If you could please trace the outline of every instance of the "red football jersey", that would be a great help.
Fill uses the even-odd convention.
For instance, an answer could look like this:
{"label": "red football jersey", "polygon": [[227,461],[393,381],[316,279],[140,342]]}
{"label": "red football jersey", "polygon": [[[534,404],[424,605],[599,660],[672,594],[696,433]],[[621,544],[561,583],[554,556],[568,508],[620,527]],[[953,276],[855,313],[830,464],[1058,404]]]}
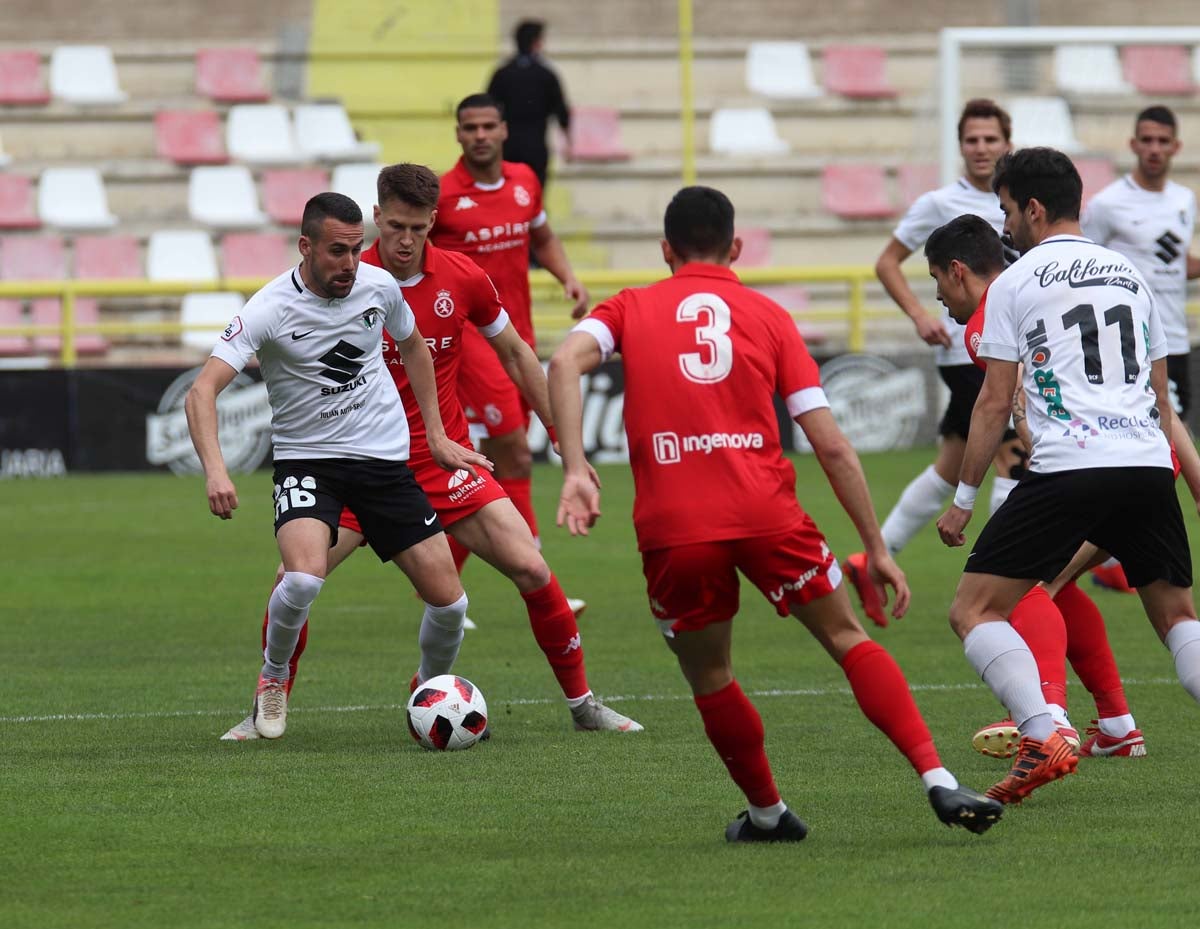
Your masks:
{"label": "red football jersey", "polygon": [[986,363],[980,360],[977,355],[985,319],[985,310],[987,295],[986,288],[977,307],[965,326],[964,333],[965,347],[973,363],[982,369],[986,369]]}
{"label": "red football jersey", "polygon": [[[439,249],[426,242],[421,272],[412,283],[400,281],[403,294],[415,317],[417,326],[430,350],[433,360],[440,411],[446,433],[454,441],[469,445],[468,425],[457,395],[457,380],[463,330],[468,321],[483,330],[485,335],[494,335],[507,325],[508,318],[497,292],[487,274],[466,257]],[[409,423],[413,459],[426,448],[425,427],[398,350],[390,335],[385,333],[383,348],[384,360],[399,390]],[[361,260],[372,265],[381,266],[378,241],[362,253]]]}
{"label": "red football jersey", "polygon": [[641,550],[780,533],[793,527],[801,513],[795,494],[795,471],[782,453],[773,395],[784,396],[791,416],[828,405],[820,385],[818,369],[789,314],[766,297],[742,285],[731,269],[691,262],[672,277],[648,287],[627,289],[600,304],[578,328],[595,336],[605,356],[616,350],[623,355],[625,383],[625,425],[635,483],[634,522]]}
{"label": "red football jersey", "polygon": [[473,180],[461,157],[455,167],[442,176],[437,219],[429,239],[439,247],[469,255],[493,279],[516,330],[531,347],[535,345],[529,282],[530,230],[545,224],[541,186],[532,168],[520,163],[502,162],[502,179],[494,185],[482,185]]}

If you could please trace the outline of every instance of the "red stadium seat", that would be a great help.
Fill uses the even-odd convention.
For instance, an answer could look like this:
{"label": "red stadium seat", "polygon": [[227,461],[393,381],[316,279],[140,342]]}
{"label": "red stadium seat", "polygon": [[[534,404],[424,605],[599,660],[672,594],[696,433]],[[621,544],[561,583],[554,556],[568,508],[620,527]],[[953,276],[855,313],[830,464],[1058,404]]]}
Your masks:
{"label": "red stadium seat", "polygon": [[940,171],[938,165],[930,163],[900,164],[897,170],[897,175],[901,198],[901,204],[905,209],[923,194],[940,187]]}
{"label": "red stadium seat", "polygon": [[287,225],[299,225],[305,203],[313,196],[329,189],[329,174],[321,169],[278,169],[264,171],[262,181],[264,206],[267,213],[275,222]]}
{"label": "red stadium seat", "polygon": [[22,175],[0,174],[0,228],[19,229],[37,228],[41,225],[34,208],[33,186],[30,179]]}
{"label": "red stadium seat", "polygon": [[221,242],[223,274],[224,278],[273,278],[300,260],[289,238],[281,234],[261,233],[230,233],[225,235]]}
{"label": "red stadium seat", "polygon": [[822,182],[822,200],[824,208],[835,215],[847,219],[859,219],[892,217],[897,212],[888,194],[886,180],[883,168],[876,165],[828,165],[823,169]]}
{"label": "red stadium seat", "polygon": [[622,142],[618,109],[609,107],[581,106],[572,109],[570,128],[570,160],[585,162],[601,162],[630,160],[631,155]]}
{"label": "red stadium seat", "polygon": [[761,227],[746,227],[738,230],[737,234],[742,242],[742,250],[737,262],[738,267],[763,267],[771,264],[771,234],[769,229]]}
{"label": "red stadium seat", "polygon": [[1182,46],[1124,46],[1122,50],[1122,60],[1126,78],[1140,93],[1148,95],[1188,95],[1195,90],[1192,73],[1191,50]]}
{"label": "red stadium seat", "polygon": [[876,99],[896,97],[898,92],[888,79],[886,72],[886,52],[881,46],[843,46],[835,45],[826,47],[823,56],[824,86],[828,92],[855,99]]}
{"label": "red stadium seat", "polygon": [[224,164],[229,160],[225,147],[223,130],[218,113],[214,110],[163,110],[155,115],[155,125],[158,155],[181,165],[209,165]]}
{"label": "red stadium seat", "polygon": [[1086,206],[1087,202],[1101,190],[1116,179],[1116,173],[1111,161],[1104,158],[1074,158],[1073,162],[1081,177],[1083,190],[1082,197],[1082,205]]}
{"label": "red stadium seat", "polygon": [[66,265],[63,238],[56,236],[6,236],[0,242],[0,279],[25,281],[44,280],[54,281],[66,279]]}
{"label": "red stadium seat", "polygon": [[202,48],[196,52],[196,91],[198,95],[220,102],[240,103],[245,102],[264,102],[271,98],[264,84],[258,52],[252,48]]}
{"label": "red stadium seat", "polygon": [[0,104],[11,105],[37,105],[47,103],[50,99],[50,94],[41,70],[41,57],[38,52],[30,50],[8,50],[0,52]]}
{"label": "red stadium seat", "polygon": [[[22,301],[14,299],[0,299],[0,327],[25,325],[29,322],[24,317]],[[0,334],[0,357],[12,357],[30,354],[32,349],[31,341],[28,336],[8,335]]]}
{"label": "red stadium seat", "polygon": [[[62,316],[60,299],[56,298],[33,299],[31,307],[31,325],[60,325]],[[101,335],[93,333],[80,333],[75,336],[75,349],[79,355],[98,355],[106,353],[109,347],[108,341]],[[90,298],[78,298],[75,302],[75,323],[81,325],[99,323],[98,301]],[[62,340],[60,335],[40,335],[33,338],[33,348],[35,352],[56,354],[61,352]]]}
{"label": "red stadium seat", "polygon": [[144,278],[137,239],[128,235],[79,236],[74,239],[74,278],[82,280],[123,279]]}

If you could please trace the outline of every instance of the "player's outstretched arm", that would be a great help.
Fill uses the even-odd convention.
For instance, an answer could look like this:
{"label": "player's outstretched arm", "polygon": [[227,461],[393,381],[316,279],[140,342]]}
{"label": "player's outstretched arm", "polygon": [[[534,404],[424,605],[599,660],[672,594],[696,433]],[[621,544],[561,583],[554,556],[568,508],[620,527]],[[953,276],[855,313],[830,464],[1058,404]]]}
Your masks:
{"label": "player's outstretched arm", "polygon": [[206,492],[211,512],[223,519],[230,519],[238,504],[236,489],[227,472],[218,438],[218,418],[216,404],[216,396],[231,383],[237,373],[233,367],[218,358],[210,356],[185,397],[185,411],[190,435],[206,477]]}
{"label": "player's outstretched arm", "polygon": [[867,555],[868,573],[884,604],[888,602],[887,588],[891,587],[895,594],[891,612],[892,617],[899,619],[907,612],[911,595],[905,576],[888,551],[882,537],[861,463],[852,445],[841,431],[828,407],[821,407],[801,414],[794,419],[802,428],[836,496],[857,530]]}
{"label": "player's outstretched arm", "polygon": [[548,271],[562,284],[565,297],[573,303],[571,314],[574,319],[582,318],[587,313],[589,300],[588,292],[582,283],[576,278],[561,242],[554,234],[547,223],[530,232],[533,253],[539,264]]}
{"label": "player's outstretched arm", "polygon": [[895,238],[891,238],[875,264],[876,275],[889,295],[912,321],[920,338],[930,345],[950,346],[951,339],[941,320],[926,310],[911,288],[901,268],[903,261],[909,257],[912,251]]}
{"label": "player's outstretched arm", "polygon": [[593,480],[594,472],[586,460],[582,432],[582,403],[580,385],[580,376],[595,369],[603,359],[600,347],[593,335],[582,332],[571,332],[551,358],[549,372],[549,396],[563,462],[564,478],[556,520],[558,526],[565,526],[572,535],[585,535],[600,515],[598,482]]}

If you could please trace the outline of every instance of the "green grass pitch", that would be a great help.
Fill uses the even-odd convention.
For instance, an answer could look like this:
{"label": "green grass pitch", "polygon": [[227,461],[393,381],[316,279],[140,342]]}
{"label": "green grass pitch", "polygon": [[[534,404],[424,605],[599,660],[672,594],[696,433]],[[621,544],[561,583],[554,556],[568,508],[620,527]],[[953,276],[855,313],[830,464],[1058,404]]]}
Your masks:
{"label": "green grass pitch", "polygon": [[[736,672],[765,718],[768,750],[783,796],[811,825],[809,839],[792,847],[728,847],[722,829],[744,804],[706,740],[684,684],[649,616],[629,516],[632,487],[627,468],[603,467],[604,515],[590,539],[571,539],[551,525],[559,477],[543,467],[534,482],[548,558],[568,593],[590,601],[581,625],[591,680],[597,692],[647,726],[641,735],[574,733],[512,585],[474,561],[465,578],[478,631],[468,634],[457,669],[480,685],[490,705],[494,739],[463,754],[420,751],[406,733],[401,708],[416,660],[417,603],[400,573],[363,552],[332,577],[318,601],[285,739],[275,743],[219,743],[218,736],[246,713],[257,671],[259,622],[277,559],[270,530],[270,485],[265,473],[240,478],[241,508],[229,524],[208,515],[200,479],[125,475],[0,484],[0,565],[0,927],[144,927],[680,927],[783,926],[990,927],[1030,919],[1061,926],[1193,926],[1200,903],[1195,874],[1200,848],[1196,795],[1200,712],[1174,680],[1173,666],[1131,597],[1096,591],[1149,753],[1143,760],[1082,760],[1078,776],[1040,791],[982,838],[938,825],[909,766],[858,713],[839,671],[794,621],[780,619],[749,590],[735,631]],[[931,527],[901,557],[914,591],[913,610],[900,624],[869,631],[899,658],[948,764],[964,782],[982,789],[1004,773],[1005,763],[974,754],[969,734],[1001,714],[962,656],[944,617],[966,552],[944,550]],[[800,497],[842,557],[858,547],[814,460],[798,459]],[[923,451],[863,457],[881,513],[931,456]],[[1094,708],[1072,678],[1072,719],[1082,730]]]}

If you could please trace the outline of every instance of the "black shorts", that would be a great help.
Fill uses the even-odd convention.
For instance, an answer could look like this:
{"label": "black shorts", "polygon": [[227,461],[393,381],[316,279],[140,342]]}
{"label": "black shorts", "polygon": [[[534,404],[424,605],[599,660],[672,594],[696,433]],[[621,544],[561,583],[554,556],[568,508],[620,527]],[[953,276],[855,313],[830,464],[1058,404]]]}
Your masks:
{"label": "black shorts", "polygon": [[1186,422],[1187,414],[1190,409],[1190,381],[1189,368],[1190,354],[1168,355],[1166,360],[1167,364],[1167,371],[1173,407],[1180,418]]}
{"label": "black shorts", "polygon": [[965,440],[969,434],[971,415],[983,382],[985,372],[973,363],[968,365],[939,366],[938,372],[942,380],[950,390],[950,398],[938,428],[939,435],[944,437],[957,436]]}
{"label": "black shorts", "polygon": [[382,561],[387,561],[416,544],[443,531],[440,521],[410,469],[404,462],[365,459],[284,459],[274,461],[275,532],[287,521],[298,518],[314,518],[326,523],[331,529],[331,547],[337,540],[339,520],[344,506],[349,508],[358,519],[366,540]]}
{"label": "black shorts", "polygon": [[1085,540],[1091,542],[1120,560],[1131,587],[1140,587],[1160,579],[1184,588],[1192,585],[1190,550],[1171,468],[1128,467],[1075,470],[1045,474],[1029,472],[985,525],[963,570],[1012,578],[1035,578],[1048,582],[1056,578]]}

